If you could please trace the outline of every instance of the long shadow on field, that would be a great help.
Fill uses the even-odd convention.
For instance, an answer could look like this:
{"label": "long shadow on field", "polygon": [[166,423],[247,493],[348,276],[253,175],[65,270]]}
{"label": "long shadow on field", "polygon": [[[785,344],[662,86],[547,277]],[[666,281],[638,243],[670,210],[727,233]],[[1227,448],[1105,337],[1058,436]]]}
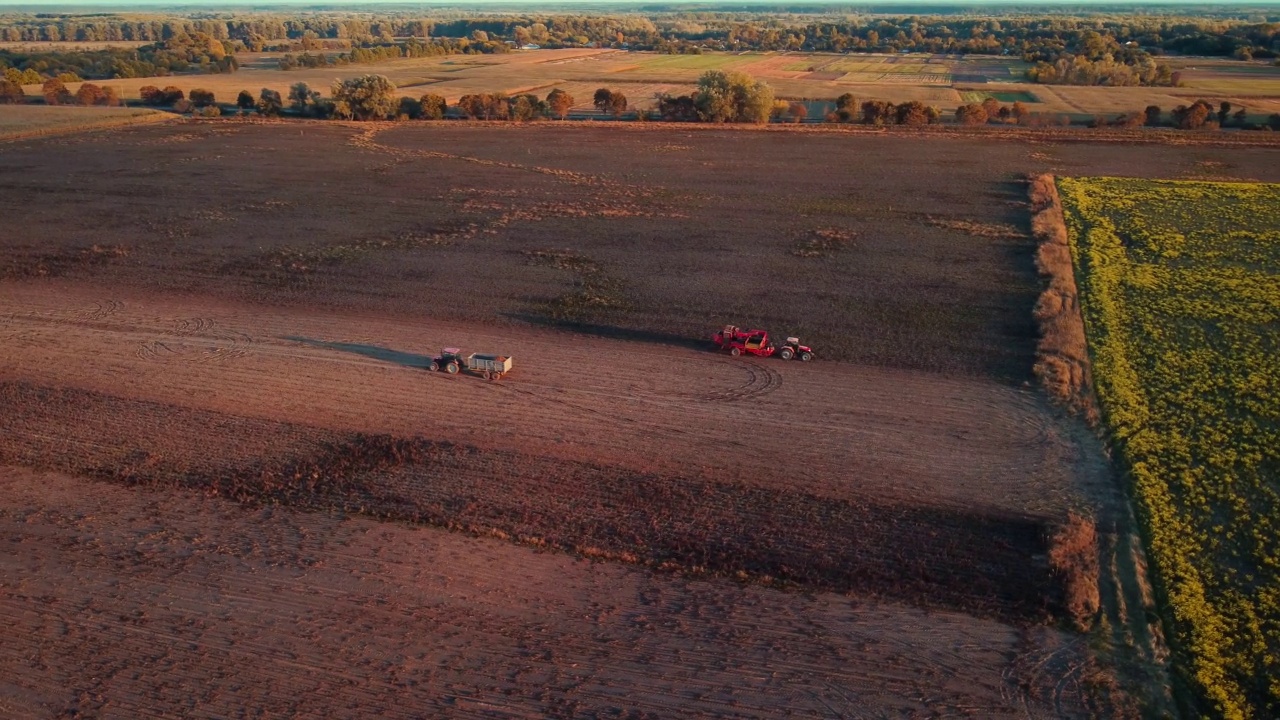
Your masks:
{"label": "long shadow on field", "polygon": [[[799,589],[842,592],[1008,620],[1038,622],[1061,609],[1062,587],[1046,563],[1048,519],[982,509],[933,507],[904,500],[824,498],[787,486],[760,487],[697,474],[672,475],[510,451],[498,451],[427,438],[350,434],[71,389],[0,381],[0,463],[52,469],[143,487],[188,489],[249,504],[280,504],[303,509],[335,510],[427,525],[657,569],[758,581]],[[221,466],[208,461],[249,441],[294,449],[281,455],[252,454]]]}
{"label": "long shadow on field", "polygon": [[428,356],[414,354],[367,344],[347,343],[317,340],[298,336],[283,336],[279,339],[287,340],[314,347],[355,354],[382,361],[415,368],[424,368],[429,366],[433,358]]}
{"label": "long shadow on field", "polygon": [[607,325],[555,319],[527,313],[503,313],[509,319],[541,327],[570,331],[582,334],[618,340],[675,346],[701,350],[706,350],[713,347],[710,341],[711,331],[709,330],[706,338],[692,338],[688,336]]}

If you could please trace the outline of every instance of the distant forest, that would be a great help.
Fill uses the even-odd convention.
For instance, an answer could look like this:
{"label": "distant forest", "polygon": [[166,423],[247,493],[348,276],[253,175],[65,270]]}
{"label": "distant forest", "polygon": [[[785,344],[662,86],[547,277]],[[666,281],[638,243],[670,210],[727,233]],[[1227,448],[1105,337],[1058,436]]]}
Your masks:
{"label": "distant forest", "polygon": [[0,14],[0,42],[145,42],[143,48],[68,52],[0,51],[0,68],[31,69],[49,78],[68,72],[95,79],[160,75],[176,72],[225,72],[236,70],[235,53],[247,51],[348,50],[343,62],[366,62],[402,55],[496,52],[530,44],[546,48],[594,46],[693,54],[711,51],[776,51],[987,54],[1020,57],[1033,64],[1028,79],[1035,82],[1092,85],[1169,85],[1171,72],[1158,58],[1169,53],[1269,60],[1280,57],[1280,17],[1120,14],[939,14],[924,16],[834,15],[829,8],[820,13],[670,12],[633,12],[608,15],[487,14],[444,9],[432,17],[386,10],[377,13],[331,12],[268,13],[204,12],[183,16],[128,14]]}

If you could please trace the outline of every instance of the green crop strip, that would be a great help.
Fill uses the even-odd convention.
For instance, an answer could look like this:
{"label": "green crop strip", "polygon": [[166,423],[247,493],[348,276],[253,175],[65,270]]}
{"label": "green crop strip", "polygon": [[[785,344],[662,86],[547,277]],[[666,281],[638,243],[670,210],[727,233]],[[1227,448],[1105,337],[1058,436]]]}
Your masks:
{"label": "green crop strip", "polygon": [[1231,720],[1280,716],[1280,441],[1280,185],[1080,178],[1058,180],[1069,233],[1096,385],[1103,412],[1129,474],[1174,641],[1175,663],[1215,714]]}

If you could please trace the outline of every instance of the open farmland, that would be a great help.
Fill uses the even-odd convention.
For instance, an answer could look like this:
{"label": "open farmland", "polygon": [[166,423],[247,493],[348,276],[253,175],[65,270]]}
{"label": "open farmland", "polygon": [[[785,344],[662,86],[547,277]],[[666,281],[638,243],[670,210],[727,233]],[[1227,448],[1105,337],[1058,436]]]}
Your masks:
{"label": "open farmland", "polygon": [[0,140],[20,138],[163,121],[176,119],[172,114],[143,108],[83,107],[58,106],[0,105]]}
{"label": "open farmland", "polygon": [[[749,717],[828,716],[1134,717],[1133,705],[1110,678],[1152,708],[1166,706],[1157,645],[1144,636],[1150,604],[1135,589],[1123,500],[1099,443],[1033,388],[1035,277],[1023,179],[1028,172],[1204,174],[1280,181],[1275,147],[1175,147],[954,135],[750,131],[662,126],[272,123],[185,122],[0,144],[0,212],[25,221],[0,240],[0,523],[15,549],[1,560],[0,603],[15,621],[0,632],[0,702],[18,714],[227,715],[234,711],[329,716]],[[1064,573],[1050,566],[1051,536],[1071,509],[1098,517],[1105,627],[1092,637],[1067,629]],[[729,357],[708,351],[708,333],[727,321],[762,326],[816,345],[819,363]],[[512,354],[516,370],[500,383],[425,373],[431,354],[446,344]]]}
{"label": "open farmland", "polygon": [[1107,421],[1118,440],[1131,475],[1157,569],[1174,616],[1177,643],[1188,664],[1187,675],[1222,716],[1234,719],[1280,714],[1280,694],[1274,669],[1280,658],[1280,549],[1276,542],[1280,510],[1280,333],[1280,185],[1152,181],[1110,178],[1077,178],[1059,180],[1081,282],[1084,314],[1095,363],[1095,377]]}
{"label": "open farmland", "polygon": [[[493,92],[546,94],[554,87],[567,88],[581,103],[599,86],[621,90],[635,107],[652,108],[655,92],[687,92],[705,71],[715,69],[746,72],[769,83],[784,98],[830,100],[849,92],[860,100],[921,101],[948,111],[986,95],[1018,99],[1035,112],[1080,116],[1134,112],[1155,104],[1167,112],[1201,97],[1246,108],[1259,118],[1280,111],[1280,68],[1260,64],[1210,60],[1182,69],[1185,87],[1085,87],[1024,83],[1026,64],[1019,60],[989,56],[762,53],[675,55],[581,48],[525,51],[501,55],[461,55],[395,60],[377,63],[287,71],[276,69],[281,53],[242,53],[240,72],[217,75],[182,75],[102,81],[98,84],[115,86],[125,98],[138,98],[141,86],[171,84],[188,91],[196,87],[213,91],[222,102],[231,102],[240,90],[274,89],[286,95],[291,84],[304,82],[326,93],[333,81],[371,73],[387,75],[407,97],[435,92],[452,103],[465,94]],[[24,88],[29,95],[39,95],[40,87],[35,85]]]}

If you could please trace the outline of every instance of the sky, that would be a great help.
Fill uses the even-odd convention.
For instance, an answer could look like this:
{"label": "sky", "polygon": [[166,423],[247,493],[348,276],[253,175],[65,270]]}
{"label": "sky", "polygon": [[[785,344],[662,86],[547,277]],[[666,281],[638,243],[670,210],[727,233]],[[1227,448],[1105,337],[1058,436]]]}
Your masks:
{"label": "sky", "polygon": [[144,10],[154,12],[163,9],[187,12],[205,10],[268,11],[280,7],[329,11],[387,9],[403,11],[417,9],[427,12],[433,9],[517,10],[554,12],[569,7],[588,7],[599,12],[636,6],[713,10],[723,5],[742,10],[743,6],[760,5],[772,8],[829,5],[865,11],[883,11],[891,6],[914,7],[923,10],[945,6],[956,6],[980,12],[985,8],[1018,9],[1113,6],[1118,8],[1151,6],[1160,7],[1180,6],[1219,7],[1272,13],[1280,9],[1280,0],[1243,1],[1187,0],[864,0],[670,0],[435,0],[348,0],[342,3],[317,0],[71,0],[0,0],[0,10],[11,12],[88,12]]}

